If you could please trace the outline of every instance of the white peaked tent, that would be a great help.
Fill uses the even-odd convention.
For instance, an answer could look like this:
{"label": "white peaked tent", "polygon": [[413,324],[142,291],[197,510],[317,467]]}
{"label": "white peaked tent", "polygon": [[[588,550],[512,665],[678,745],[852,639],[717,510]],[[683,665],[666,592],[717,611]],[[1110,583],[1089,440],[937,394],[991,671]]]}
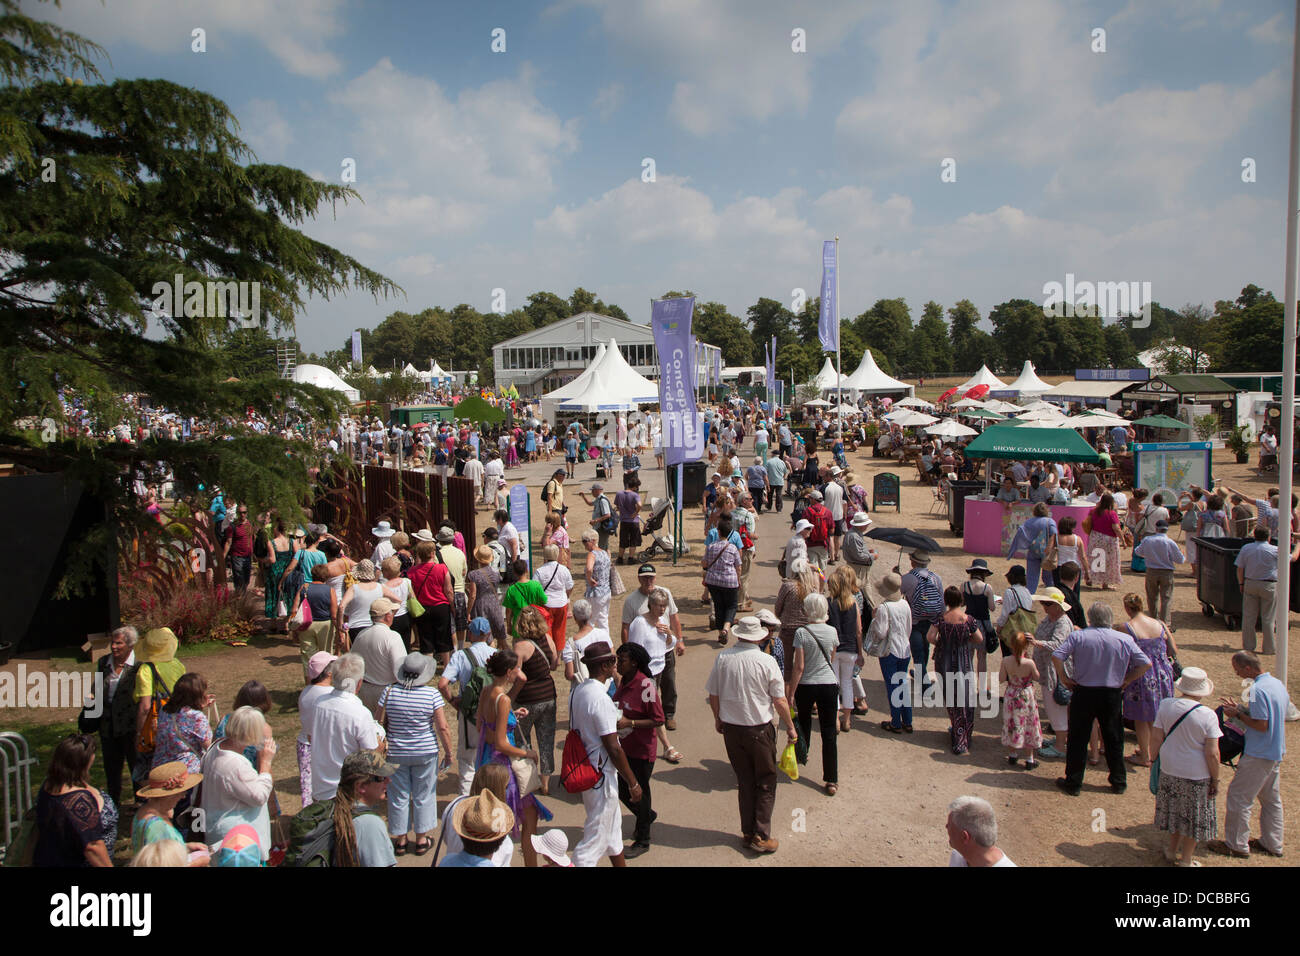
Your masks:
{"label": "white peaked tent", "polygon": [[986,365],[982,365],[979,371],[965,382],[957,387],[957,391],[962,393],[979,385],[987,385],[992,389],[1005,390],[1008,386],[1000,380],[988,369]]}
{"label": "white peaked tent", "polygon": [[382,376],[375,367],[372,365],[368,367],[366,374],[369,378],[379,378]]}
{"label": "white peaked tent", "polygon": [[355,402],[360,400],[360,395],[358,390],[350,386],[337,375],[326,367],[312,364],[295,366],[292,375],[292,380],[296,383],[307,384],[326,389],[341,392],[347,397],[349,401]]}
{"label": "white peaked tent", "polygon": [[412,364],[408,363],[402,370],[401,374],[406,377],[418,378],[421,374],[419,372]]}
{"label": "white peaked tent", "polygon": [[1028,396],[1039,395],[1050,390],[1052,386],[1042,381],[1036,374],[1032,362],[1026,359],[1019,377],[1006,388],[1015,391],[1022,396]]}
{"label": "white peaked tent", "polygon": [[554,404],[564,399],[582,392],[602,362],[606,353],[606,347],[604,343],[600,343],[591,362],[584,371],[569,382],[542,396],[542,401]]}
{"label": "white peaked tent", "polygon": [[[840,379],[836,374],[834,367],[829,357],[827,357],[821,370],[814,378],[814,383],[821,391],[835,390]],[[845,383],[844,387],[848,387]]]}
{"label": "white peaked tent", "polygon": [[451,377],[448,373],[441,368],[436,361],[432,365],[429,375],[432,380],[437,381],[444,380]]}
{"label": "white peaked tent", "polygon": [[844,388],[854,390],[859,393],[871,394],[905,392],[910,396],[914,394],[914,387],[886,375],[878,366],[870,349],[866,349],[859,365],[856,370],[846,377],[843,384]]}
{"label": "white peaked tent", "polygon": [[618,347],[615,339],[611,338],[603,357],[593,365],[593,373],[581,390],[561,399],[555,404],[558,409],[566,411],[591,412],[626,409],[659,401],[659,388],[657,384],[636,372],[627,362]]}

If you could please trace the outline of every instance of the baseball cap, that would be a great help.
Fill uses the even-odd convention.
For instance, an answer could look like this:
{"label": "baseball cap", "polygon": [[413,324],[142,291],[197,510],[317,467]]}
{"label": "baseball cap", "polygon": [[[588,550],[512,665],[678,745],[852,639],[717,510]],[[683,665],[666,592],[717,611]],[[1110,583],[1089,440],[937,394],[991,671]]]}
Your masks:
{"label": "baseball cap", "polygon": [[489,633],[491,629],[490,621],[485,617],[479,615],[468,622],[468,632],[473,635],[480,635]]}
{"label": "baseball cap", "polygon": [[647,563],[640,566],[637,577],[649,576],[653,576],[657,574],[656,568],[653,564]]}
{"label": "baseball cap", "polygon": [[337,657],[325,651],[320,651],[311,656],[308,662],[307,669],[308,678],[309,682],[315,680]]}
{"label": "baseball cap", "polygon": [[1159,532],[1165,532],[1168,530],[1169,526],[1168,522],[1162,519],[1155,522],[1155,529]]}
{"label": "baseball cap", "polygon": [[342,774],[349,774],[367,775],[375,777],[388,778],[394,775],[398,769],[396,765],[388,763],[376,752],[372,750],[362,750],[353,753],[344,758],[342,765]]}

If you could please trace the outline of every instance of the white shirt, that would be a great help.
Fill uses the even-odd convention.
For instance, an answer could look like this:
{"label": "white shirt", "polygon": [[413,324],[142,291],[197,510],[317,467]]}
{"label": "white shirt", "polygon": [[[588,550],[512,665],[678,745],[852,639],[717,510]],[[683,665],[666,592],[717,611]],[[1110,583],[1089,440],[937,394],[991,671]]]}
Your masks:
{"label": "white shirt", "polygon": [[469,479],[477,485],[481,483],[484,472],[484,467],[482,463],[475,458],[471,458],[464,463],[462,476]]}
{"label": "white shirt", "polygon": [[[949,867],[969,867],[968,863],[962,855],[955,850],[952,850],[950,856]],[[1017,867],[1004,852],[1002,858],[997,862],[991,865],[993,867]]]}
{"label": "white shirt", "polygon": [[489,461],[484,467],[484,473],[487,478],[499,478],[504,476],[504,465],[500,458]]}
{"label": "white shirt", "polygon": [[585,670],[581,664],[581,657],[587,646],[597,642],[612,643],[608,630],[600,627],[593,627],[589,633],[581,638],[575,638],[567,641],[561,655],[562,662],[575,662],[575,673],[580,680],[585,680]]}
{"label": "white shirt", "polygon": [[499,530],[498,539],[505,550],[508,559],[511,559],[511,548],[508,542],[512,540],[515,542],[515,555],[516,559],[522,553],[521,548],[521,544],[518,532],[514,525],[510,521],[506,521]]}
{"label": "white shirt", "polygon": [[463,650],[459,650],[452,654],[446,667],[441,676],[446,678],[449,682],[456,681],[462,693],[472,674],[475,667],[466,658],[466,653],[472,657],[476,665],[485,665],[496,649],[484,640],[471,643]]}
{"label": "white shirt", "polygon": [[533,575],[534,580],[541,584],[547,595],[547,608],[554,608],[565,607],[569,602],[569,592],[574,588],[574,582],[570,570],[553,560],[539,567]]}
{"label": "white shirt", "polygon": [[706,695],[719,697],[719,718],[723,723],[746,727],[752,727],[770,723],[775,715],[774,701],[785,697],[784,677],[774,658],[760,649],[756,643],[742,641],[718,654],[706,682]]}
{"label": "white shirt", "polygon": [[836,522],[844,519],[844,501],[845,493],[843,488],[838,482],[830,481],[825,486],[823,491],[824,499],[823,504],[830,512],[832,517]]}
{"label": "white shirt", "polygon": [[364,679],[367,683],[385,686],[395,682],[402,663],[408,652],[402,637],[386,625],[377,622],[359,634],[353,642],[352,651],[362,657],[365,662],[365,672]]}
{"label": "white shirt", "polygon": [[608,756],[602,738],[611,734],[616,734],[619,711],[607,692],[605,684],[590,677],[577,687],[572,697],[570,711],[570,727],[579,733],[592,765],[609,777],[616,775],[616,768]]}
{"label": "white shirt", "polygon": [[395,550],[389,538],[382,539],[374,550],[371,557],[372,562],[375,566],[377,570],[385,559],[395,554]]}
{"label": "white shirt", "polygon": [[910,604],[902,595],[896,600],[882,602],[876,609],[865,640],[864,645],[873,643],[882,636],[888,636],[887,655],[892,657],[905,658],[910,656],[910,634],[912,626],[912,616]]}
{"label": "white shirt", "polygon": [[318,701],[332,692],[333,688],[328,685],[322,685],[308,684],[300,693],[298,700],[301,729],[297,739],[302,743],[310,743],[310,730]]}
{"label": "white shirt", "polygon": [[784,557],[787,567],[787,575],[793,574],[793,563],[796,557],[802,557],[807,559],[808,553],[807,541],[801,534],[797,533],[790,538],[785,547]]}
{"label": "white shirt", "polygon": [[[649,595],[645,593],[639,588],[627,593],[622,609],[621,622],[624,626],[629,626],[635,618],[644,613],[648,605]],[[656,588],[663,590],[668,595],[668,604],[664,616],[671,622],[672,615],[678,615],[678,608],[671,592],[668,588],[656,584]]]}
{"label": "white shirt", "polygon": [[[665,668],[665,654],[676,645],[676,637],[670,633],[666,637],[660,633],[656,626],[650,624],[642,614],[630,623],[628,630],[628,643],[637,644],[645,649],[650,658],[650,669],[652,676],[658,676]],[[666,620],[667,614],[660,620]]]}
{"label": "white shirt", "polygon": [[333,689],[331,693],[317,702],[311,730],[312,748],[311,757],[312,793],[313,802],[333,798],[336,794],[343,761],[348,755],[357,751],[375,749],[379,742],[376,723],[368,710],[354,693]]}
{"label": "white shirt", "polygon": [[1170,736],[1170,729],[1196,702],[1186,698],[1165,698],[1160,704],[1153,726],[1161,729],[1166,735],[1159,751],[1161,773],[1189,780],[1207,780],[1209,776],[1204,753],[1205,739],[1219,739],[1222,735],[1214,709],[1203,705],[1185,719]]}
{"label": "white shirt", "polygon": [[257,833],[263,860],[268,858],[271,845],[270,823],[267,802],[273,790],[273,781],[270,773],[258,773],[241,752],[231,752],[215,745],[206,754],[201,765],[204,778],[200,803],[205,822],[204,841],[214,853],[219,848],[226,834],[237,825],[250,823]]}

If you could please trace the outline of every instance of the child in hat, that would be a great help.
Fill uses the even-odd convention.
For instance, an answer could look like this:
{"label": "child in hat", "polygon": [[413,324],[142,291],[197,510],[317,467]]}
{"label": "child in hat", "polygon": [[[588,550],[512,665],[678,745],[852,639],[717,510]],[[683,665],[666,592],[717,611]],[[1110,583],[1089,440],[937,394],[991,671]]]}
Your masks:
{"label": "child in hat", "polygon": [[986,582],[992,571],[983,558],[975,558],[967,569],[968,579],[962,586],[964,608],[967,614],[975,620],[985,639],[978,647],[975,672],[978,687],[982,693],[987,689],[987,663],[988,645],[997,639],[991,618],[996,598],[994,590]]}

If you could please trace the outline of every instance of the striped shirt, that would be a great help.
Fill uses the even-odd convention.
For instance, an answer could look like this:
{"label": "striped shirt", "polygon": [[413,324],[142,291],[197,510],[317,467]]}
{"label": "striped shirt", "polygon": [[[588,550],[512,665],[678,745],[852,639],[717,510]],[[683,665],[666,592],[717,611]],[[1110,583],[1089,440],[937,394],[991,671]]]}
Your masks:
{"label": "striped shirt", "polygon": [[434,687],[427,685],[407,689],[400,684],[391,684],[382,691],[379,703],[384,708],[388,743],[388,756],[402,758],[427,758],[438,754],[437,741],[432,729],[433,713],[444,706],[444,699]]}

